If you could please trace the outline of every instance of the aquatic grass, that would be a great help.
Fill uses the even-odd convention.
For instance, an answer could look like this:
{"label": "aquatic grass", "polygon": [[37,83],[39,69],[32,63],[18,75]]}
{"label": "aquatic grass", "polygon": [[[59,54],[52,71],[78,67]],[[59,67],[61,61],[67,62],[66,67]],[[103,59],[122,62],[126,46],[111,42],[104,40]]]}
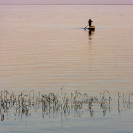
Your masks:
{"label": "aquatic grass", "polygon": [[[124,110],[125,111],[130,109],[133,108],[133,93],[120,93],[120,92],[118,92],[118,111],[119,111],[119,113]],[[120,106],[123,106],[123,107],[120,107]],[[122,108],[124,109],[122,110]],[[121,109],[120,109],[121,108]]]}
{"label": "aquatic grass", "polygon": [[[35,112],[37,113],[40,109],[42,113],[42,117],[48,116],[50,118],[54,115],[60,115],[65,117],[66,118],[71,114],[69,113],[74,112],[74,117],[81,117],[86,107],[89,112],[91,117],[93,117],[95,112],[94,107],[95,106],[99,106],[99,107],[102,111],[103,116],[105,116],[107,111],[111,111],[111,103],[112,99],[109,91],[106,90],[102,93],[100,93],[100,97],[96,96],[90,96],[86,93],[82,93],[77,90],[73,93],[68,94],[70,93],[63,92],[63,85],[61,89],[61,94],[57,94],[53,93],[43,94],[39,92],[34,92],[36,91],[32,90],[29,92],[23,91],[19,93],[21,94],[16,94],[12,92],[8,92],[7,90],[1,91],[0,96],[0,111],[1,121],[3,121],[5,117],[5,114],[8,114],[11,110],[14,111],[14,116],[20,117],[22,119],[23,116],[29,117],[31,116],[31,112]],[[119,93],[118,91],[118,110],[119,114],[122,110],[122,106],[125,110],[129,109],[133,107],[133,93]]]}

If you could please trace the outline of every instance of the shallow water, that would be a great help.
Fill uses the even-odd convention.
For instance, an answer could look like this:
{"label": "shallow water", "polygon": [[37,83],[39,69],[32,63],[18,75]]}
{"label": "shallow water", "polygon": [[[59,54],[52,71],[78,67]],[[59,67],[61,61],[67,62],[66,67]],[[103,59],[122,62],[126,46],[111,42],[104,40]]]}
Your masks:
{"label": "shallow water", "polygon": [[[133,120],[132,110],[132,103],[130,108],[125,107],[126,105],[121,103],[121,110],[119,113],[118,104],[118,91],[122,94],[133,93],[133,51],[132,53],[133,45],[133,6],[112,6],[88,6],[43,6],[45,5],[29,6],[24,5],[15,6],[1,6],[0,7],[0,87],[1,91],[7,90],[11,93],[12,92],[19,94],[23,91],[30,91],[34,89],[36,93],[40,92],[43,94],[51,92],[60,94],[62,85],[63,87],[63,94],[68,93],[73,93],[77,90],[82,93],[86,93],[90,96],[98,96],[106,90],[110,92],[112,100],[111,103],[111,112],[108,107],[105,117],[98,105],[95,110],[95,114],[92,118],[89,111],[83,108],[83,115],[75,117],[72,111],[67,119],[61,112],[56,116],[51,115],[50,119],[47,115],[43,120],[41,109],[39,108],[37,112],[33,109],[29,110],[32,112],[30,117],[23,115],[22,119],[20,116],[15,116],[12,108],[8,113],[5,113],[5,120],[0,122],[0,130],[4,133],[13,132],[25,132],[29,133],[38,132],[53,132],[62,133],[73,132],[110,133],[129,133],[133,132],[132,124]],[[82,30],[86,26],[89,18],[93,19],[93,25],[97,26],[95,31]]]}

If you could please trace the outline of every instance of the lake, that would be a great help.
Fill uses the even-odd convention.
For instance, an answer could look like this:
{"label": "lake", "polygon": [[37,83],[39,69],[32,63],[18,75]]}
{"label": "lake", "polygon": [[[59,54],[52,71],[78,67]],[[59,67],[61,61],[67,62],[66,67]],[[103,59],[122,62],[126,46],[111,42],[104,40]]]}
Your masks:
{"label": "lake", "polygon": [[[0,115],[1,119],[0,124],[0,131],[3,133],[37,133],[54,133],[89,133],[132,133],[133,129],[132,125],[133,121],[133,52],[133,5],[0,5],[0,89],[0,103]],[[95,31],[83,30],[87,26],[90,17],[93,21],[92,25],[96,27]]]}

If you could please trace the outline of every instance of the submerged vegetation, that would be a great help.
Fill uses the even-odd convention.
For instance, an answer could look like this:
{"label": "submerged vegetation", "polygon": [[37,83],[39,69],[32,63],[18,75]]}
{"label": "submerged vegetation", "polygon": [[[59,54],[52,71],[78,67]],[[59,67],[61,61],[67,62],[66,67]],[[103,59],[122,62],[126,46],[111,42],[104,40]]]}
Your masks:
{"label": "submerged vegetation", "polygon": [[[67,94],[69,93],[63,93],[61,87],[61,95],[53,93],[43,94],[39,92],[34,92],[36,91],[32,90],[29,92],[24,91],[19,94],[11,93],[6,90],[0,92],[0,115],[1,121],[4,121],[6,115],[10,113],[13,113],[15,117],[18,117],[22,119],[23,116],[29,117],[34,112],[41,111],[42,117],[48,116],[49,118],[54,115],[57,116],[61,115],[65,117],[66,119],[73,111],[74,117],[78,117],[82,116],[83,111],[85,111],[89,112],[90,116],[93,117],[96,109],[101,109],[103,116],[105,116],[107,111],[111,111],[111,104],[113,104],[112,99],[110,94],[106,89],[102,94],[101,92],[99,97],[95,96],[90,96],[86,93],[81,93],[76,90],[74,93]],[[122,109],[126,110],[132,108],[133,108],[133,93],[129,93],[125,94],[126,93],[120,94],[118,91],[118,104],[117,102],[118,108],[118,110],[119,114],[122,110]]]}

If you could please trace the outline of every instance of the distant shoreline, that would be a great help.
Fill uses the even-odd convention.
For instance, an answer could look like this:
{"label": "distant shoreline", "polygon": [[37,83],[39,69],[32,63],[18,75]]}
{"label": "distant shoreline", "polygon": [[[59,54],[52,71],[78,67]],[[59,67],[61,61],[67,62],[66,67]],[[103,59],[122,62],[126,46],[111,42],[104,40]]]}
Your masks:
{"label": "distant shoreline", "polygon": [[0,4],[1,5],[131,5],[132,7],[133,4]]}

